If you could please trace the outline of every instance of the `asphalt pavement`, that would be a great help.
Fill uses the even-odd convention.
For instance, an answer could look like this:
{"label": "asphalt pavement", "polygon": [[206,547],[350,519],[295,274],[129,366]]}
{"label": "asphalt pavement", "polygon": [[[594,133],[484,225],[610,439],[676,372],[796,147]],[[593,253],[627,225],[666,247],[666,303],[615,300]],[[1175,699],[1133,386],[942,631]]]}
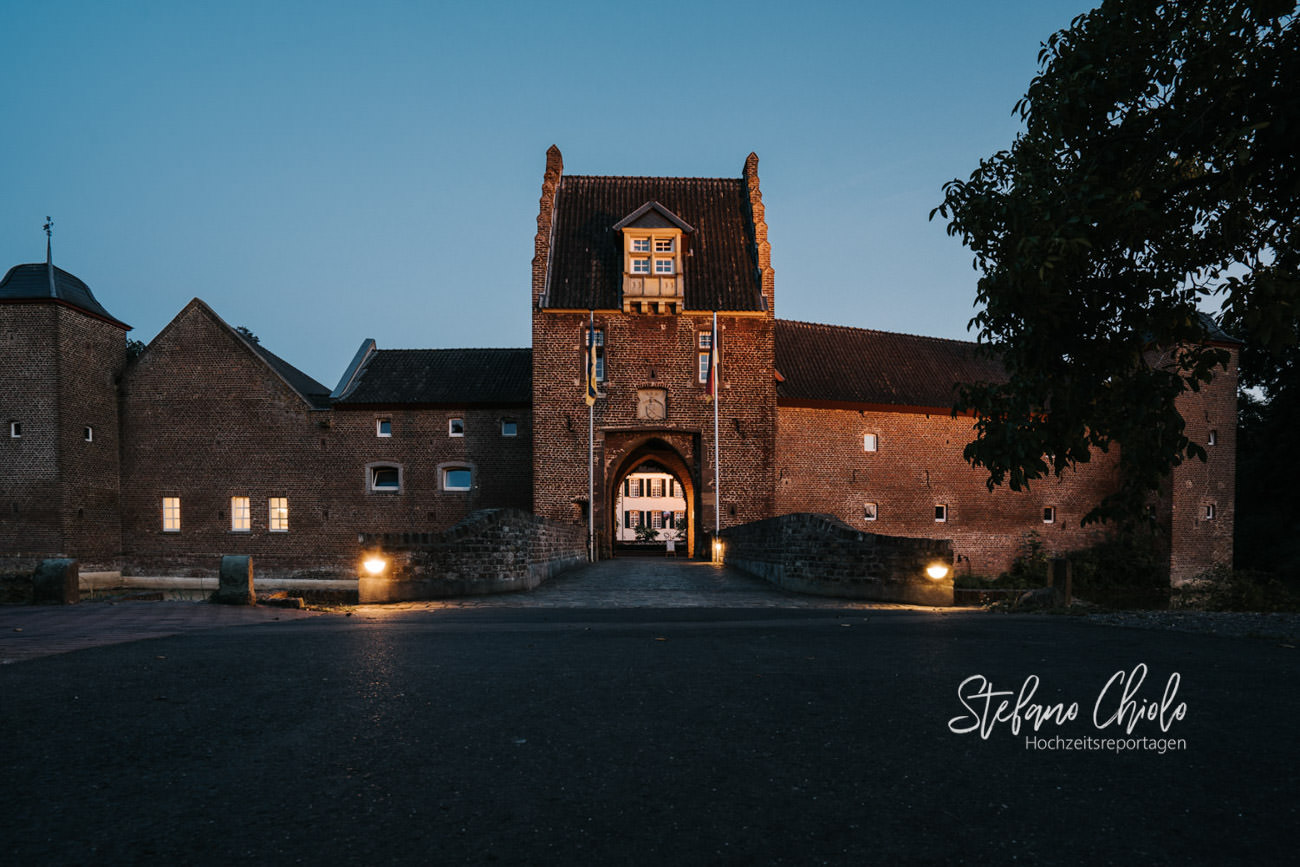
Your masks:
{"label": "asphalt pavement", "polygon": [[479,864],[1290,863],[1297,824],[1297,650],[1277,641],[1098,626],[1076,618],[945,611],[767,605],[598,607],[501,605],[367,607],[351,612],[209,628],[37,657],[0,667],[1,850],[13,864]]}

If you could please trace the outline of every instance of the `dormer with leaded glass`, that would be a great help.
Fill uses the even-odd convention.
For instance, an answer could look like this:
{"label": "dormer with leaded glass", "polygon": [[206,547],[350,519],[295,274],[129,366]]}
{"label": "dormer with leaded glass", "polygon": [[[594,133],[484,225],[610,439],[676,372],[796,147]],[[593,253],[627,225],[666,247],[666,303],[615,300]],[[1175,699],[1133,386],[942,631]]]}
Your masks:
{"label": "dormer with leaded glass", "polygon": [[622,239],[623,255],[622,304],[625,313],[680,313],[683,307],[684,293],[684,265],[689,254],[688,238],[696,230],[656,201],[649,201],[614,226]]}

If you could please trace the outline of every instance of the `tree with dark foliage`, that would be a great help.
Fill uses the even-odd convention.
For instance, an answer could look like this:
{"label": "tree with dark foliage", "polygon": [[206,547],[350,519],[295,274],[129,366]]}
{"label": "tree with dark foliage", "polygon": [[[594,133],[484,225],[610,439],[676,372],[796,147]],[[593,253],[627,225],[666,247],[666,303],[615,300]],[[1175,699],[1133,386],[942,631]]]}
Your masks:
{"label": "tree with dark foliage", "polygon": [[1202,388],[1228,360],[1226,350],[1208,343],[1209,327],[1199,312],[1207,296],[1220,295],[1223,309],[1248,343],[1276,351],[1294,337],[1300,310],[1300,157],[1300,59],[1294,3],[1266,0],[1109,0],[1048,39],[1039,55],[1040,71],[1014,109],[1026,126],[1009,148],[983,160],[967,180],[951,180],[936,212],[973,252],[979,279],[973,330],[1006,367],[1007,382],[970,384],[963,389],[958,407],[976,413],[976,438],[964,451],[968,461],[989,471],[989,487],[1006,483],[1015,490],[1088,461],[1093,451],[1119,446],[1121,487],[1093,510],[1087,520],[1130,519],[1145,513],[1145,504],[1177,464],[1206,453],[1187,438],[1174,402],[1182,392]]}

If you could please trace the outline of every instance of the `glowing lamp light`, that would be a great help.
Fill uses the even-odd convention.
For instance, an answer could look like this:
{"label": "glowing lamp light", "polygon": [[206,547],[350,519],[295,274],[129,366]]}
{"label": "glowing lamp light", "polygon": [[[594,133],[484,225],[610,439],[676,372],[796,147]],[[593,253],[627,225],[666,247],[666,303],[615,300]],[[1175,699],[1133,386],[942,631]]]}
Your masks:
{"label": "glowing lamp light", "polygon": [[715,539],[712,544],[713,562],[719,564],[723,562],[724,542],[719,539]]}
{"label": "glowing lamp light", "polygon": [[371,575],[377,576],[383,572],[387,564],[383,558],[377,557],[371,557],[364,561],[363,565],[366,571]]}
{"label": "glowing lamp light", "polygon": [[934,580],[941,580],[949,575],[950,569],[946,563],[936,562],[927,566],[926,571],[927,576]]}

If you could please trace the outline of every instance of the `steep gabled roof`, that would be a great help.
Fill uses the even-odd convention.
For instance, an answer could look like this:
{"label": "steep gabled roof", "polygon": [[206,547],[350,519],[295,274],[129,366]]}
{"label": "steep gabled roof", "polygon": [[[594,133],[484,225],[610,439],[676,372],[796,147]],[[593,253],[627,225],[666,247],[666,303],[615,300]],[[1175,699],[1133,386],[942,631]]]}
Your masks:
{"label": "steep gabled roof", "polygon": [[562,176],[556,195],[546,306],[557,309],[621,309],[623,266],[622,237],[614,226],[649,203],[656,203],[694,229],[682,267],[687,310],[762,310],[763,306],[749,196],[745,179]]}
{"label": "steep gabled roof", "polygon": [[11,268],[0,282],[0,302],[19,301],[50,301],[63,304],[129,331],[130,326],[114,318],[95,298],[88,285],[74,275],[48,263],[19,264]]}
{"label": "steep gabled roof", "polygon": [[145,349],[142,358],[170,331],[174,328],[192,311],[197,311],[231,336],[253,356],[269,368],[271,372],[313,409],[325,410],[330,408],[330,389],[268,350],[259,343],[246,338],[222,319],[213,309],[199,298],[195,298],[172,319]]}
{"label": "steep gabled roof", "polygon": [[443,349],[439,350],[372,350],[351,380],[351,384],[335,403],[341,407],[385,405],[494,405],[527,406],[532,402],[532,349]]}
{"label": "steep gabled roof", "polygon": [[887,405],[921,408],[950,409],[954,404],[956,383],[1005,380],[1005,375],[999,363],[978,353],[975,343],[779,319],[775,323],[775,366],[782,380],[778,385],[778,400],[784,403],[833,403]]}

